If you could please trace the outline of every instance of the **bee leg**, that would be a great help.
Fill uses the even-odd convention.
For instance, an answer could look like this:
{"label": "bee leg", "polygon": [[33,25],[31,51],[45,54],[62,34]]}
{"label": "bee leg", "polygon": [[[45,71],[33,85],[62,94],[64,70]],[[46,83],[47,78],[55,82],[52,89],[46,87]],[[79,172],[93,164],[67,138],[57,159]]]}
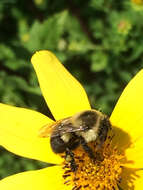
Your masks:
{"label": "bee leg", "polygon": [[71,169],[74,173],[77,169],[77,166],[75,162],[74,155],[74,153],[68,148],[66,148],[66,153],[65,151],[66,155],[66,161],[68,161],[70,163]]}
{"label": "bee leg", "polygon": [[95,160],[95,155],[93,151],[88,145],[84,138],[81,136],[80,137],[80,143],[82,146],[85,152],[87,152],[90,158],[94,160]]}

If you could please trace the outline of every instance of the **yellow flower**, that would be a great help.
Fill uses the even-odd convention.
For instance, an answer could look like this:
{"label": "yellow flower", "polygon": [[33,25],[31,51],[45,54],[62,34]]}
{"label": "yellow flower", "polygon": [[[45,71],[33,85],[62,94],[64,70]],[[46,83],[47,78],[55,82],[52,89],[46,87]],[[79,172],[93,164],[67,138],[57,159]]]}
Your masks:
{"label": "yellow flower", "polygon": [[[59,190],[104,190],[116,190],[120,188],[124,190],[141,190],[143,187],[143,141],[142,143],[143,135],[143,70],[141,70],[131,81],[124,90],[110,118],[112,125],[112,129],[103,148],[103,159],[97,162],[93,162],[80,147],[74,152],[79,166],[77,172],[73,172],[67,169],[67,164],[65,160],[51,150],[49,138],[41,138],[38,136],[40,128],[46,124],[52,123],[52,120],[38,112],[26,109],[0,104],[0,145],[4,146],[6,149],[18,155],[51,163],[57,164],[54,166],[39,170],[23,172],[9,177],[7,177],[0,181],[0,190],[40,190],[38,189],[46,190],[50,189]],[[45,99],[55,119],[58,120],[71,116],[79,111],[91,109],[88,99],[84,90],[78,81],[69,73],[52,53],[48,51],[38,51],[32,58],[32,63],[36,71],[41,89]]]}
{"label": "yellow flower", "polygon": [[143,0],[131,0],[132,2],[136,4],[141,5],[143,4]]}
{"label": "yellow flower", "polygon": [[142,11],[143,9],[143,0],[131,0],[131,5],[134,10],[138,11]]}

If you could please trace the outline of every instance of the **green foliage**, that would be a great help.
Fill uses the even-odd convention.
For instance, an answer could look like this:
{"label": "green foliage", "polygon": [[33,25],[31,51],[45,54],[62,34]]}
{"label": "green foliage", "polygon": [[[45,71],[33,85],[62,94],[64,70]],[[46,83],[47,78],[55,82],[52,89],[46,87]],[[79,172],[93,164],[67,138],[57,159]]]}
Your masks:
{"label": "green foliage", "polygon": [[[143,40],[142,36],[143,24],[143,15],[142,11],[136,11],[130,4],[129,0],[122,1],[104,0],[91,0],[87,1],[77,0],[62,1],[38,0],[1,0],[0,7],[0,97],[0,101],[4,103],[18,106],[31,108],[39,111],[45,114],[50,114],[40,91],[35,73],[30,63],[31,55],[37,50],[44,49],[48,49],[55,53],[70,71],[84,86],[88,94],[90,100],[93,107],[97,108],[110,115],[113,108],[124,87],[128,82],[143,65]],[[33,162],[17,157],[12,156],[1,148],[0,165],[0,178],[20,171],[42,167],[43,165],[38,162]],[[15,164],[15,159],[17,160]]]}
{"label": "green foliage", "polygon": [[21,171],[22,172],[29,170],[39,169],[49,166],[49,164],[47,164],[33,160],[30,160],[25,158],[21,158],[17,156],[12,154],[13,153],[8,152],[5,150],[1,148],[0,147],[0,151],[3,153],[0,153],[0,179],[6,177],[8,175],[16,174],[17,173]]}

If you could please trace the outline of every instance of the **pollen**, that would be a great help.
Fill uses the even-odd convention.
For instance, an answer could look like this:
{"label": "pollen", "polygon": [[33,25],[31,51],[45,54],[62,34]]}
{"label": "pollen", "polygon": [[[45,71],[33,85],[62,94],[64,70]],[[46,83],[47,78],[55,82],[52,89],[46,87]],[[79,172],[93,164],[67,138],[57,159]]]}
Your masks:
{"label": "pollen", "polygon": [[109,136],[106,141],[107,142],[103,145],[102,149],[96,149],[97,146],[95,142],[90,143],[90,147],[92,148],[95,154],[95,160],[91,159],[88,154],[84,151],[82,147],[80,147],[74,151],[75,157],[75,161],[77,165],[77,170],[74,172],[71,170],[70,165],[67,161],[64,161],[63,165],[64,172],[63,177],[65,181],[65,185],[72,185],[73,188],[70,190],[114,190],[118,189],[118,185],[120,184],[121,178],[121,174],[122,170],[121,161],[122,160],[124,156],[119,153],[116,147],[113,148],[111,145],[111,137]]}

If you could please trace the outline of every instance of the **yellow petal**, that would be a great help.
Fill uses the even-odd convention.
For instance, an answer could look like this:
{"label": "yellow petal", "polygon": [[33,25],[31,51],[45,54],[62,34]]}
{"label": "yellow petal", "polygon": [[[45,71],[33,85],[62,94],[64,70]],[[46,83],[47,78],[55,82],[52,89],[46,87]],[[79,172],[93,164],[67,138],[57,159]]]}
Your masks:
{"label": "yellow petal", "polygon": [[69,190],[73,189],[69,186],[64,185],[64,180],[63,180],[61,171],[59,166],[52,166],[54,167],[49,167],[45,169],[38,170],[25,172],[21,173],[5,178],[4,179],[0,181],[0,189],[3,190],[52,190],[50,189],[59,190]]}
{"label": "yellow petal", "polygon": [[131,168],[143,168],[143,139],[139,139],[141,140],[138,140],[131,145],[132,146],[128,148],[125,152],[126,157],[128,162],[123,165]]}
{"label": "yellow petal", "polygon": [[127,143],[126,138],[130,138],[131,142],[133,142],[137,140],[138,139],[143,138],[143,70],[142,70],[132,79],[124,90],[116,105],[114,110],[110,118],[112,125],[117,127],[123,130],[127,135],[124,136],[124,140],[123,137],[123,136],[119,134],[117,136],[117,141],[121,142],[123,145],[123,142]]}
{"label": "yellow petal", "polygon": [[142,190],[143,188],[143,170],[133,169],[127,168],[123,168],[122,176],[121,180],[121,184],[119,186],[122,188],[120,189],[127,190]]}
{"label": "yellow petal", "polygon": [[53,163],[61,163],[61,158],[53,153],[50,146],[49,139],[50,138],[42,138],[38,137],[38,133],[40,128],[46,124],[50,122],[52,122],[52,120],[38,112],[22,108],[15,107],[2,104],[0,104],[0,144],[8,150],[18,155],[30,158]]}
{"label": "yellow petal", "polygon": [[31,60],[37,75],[43,95],[52,113],[56,120],[62,119],[72,115],[79,111],[84,110],[90,109],[90,107],[88,99],[86,94],[83,88],[79,82],[71,75],[59,61],[56,57],[55,55],[48,51],[44,50],[42,51],[36,52],[33,56]]}

